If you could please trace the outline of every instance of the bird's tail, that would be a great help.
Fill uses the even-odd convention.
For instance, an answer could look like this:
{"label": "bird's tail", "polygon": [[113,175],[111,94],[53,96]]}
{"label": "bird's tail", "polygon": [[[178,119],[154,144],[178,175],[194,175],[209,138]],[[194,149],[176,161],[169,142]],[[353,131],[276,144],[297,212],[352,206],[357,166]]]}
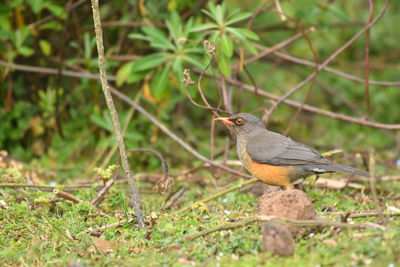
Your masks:
{"label": "bird's tail", "polygon": [[329,167],[329,169],[332,171],[343,172],[347,173],[354,174],[366,177],[371,177],[369,173],[365,171],[359,170],[359,169],[348,166],[337,164],[336,163]]}

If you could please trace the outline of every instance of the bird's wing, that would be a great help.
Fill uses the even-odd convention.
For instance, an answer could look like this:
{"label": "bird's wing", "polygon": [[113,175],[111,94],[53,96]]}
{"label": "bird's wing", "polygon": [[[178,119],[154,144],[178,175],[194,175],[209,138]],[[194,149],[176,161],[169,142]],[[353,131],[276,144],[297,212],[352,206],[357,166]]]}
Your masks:
{"label": "bird's wing", "polygon": [[268,136],[261,136],[250,139],[246,146],[246,150],[251,159],[255,162],[278,166],[283,165],[308,165],[327,164],[331,164],[332,162],[323,157],[319,152],[301,143],[292,140],[284,136],[270,132],[269,132]]}

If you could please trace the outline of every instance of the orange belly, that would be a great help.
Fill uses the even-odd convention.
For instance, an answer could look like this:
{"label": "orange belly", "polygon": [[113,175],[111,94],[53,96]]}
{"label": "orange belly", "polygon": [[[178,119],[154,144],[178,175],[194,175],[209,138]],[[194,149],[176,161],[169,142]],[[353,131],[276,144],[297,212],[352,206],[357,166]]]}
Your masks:
{"label": "orange belly", "polygon": [[281,166],[275,166],[264,164],[262,164],[253,162],[249,164],[248,165],[249,169],[252,174],[266,184],[279,186],[292,187],[291,185],[290,178],[290,172],[292,168],[293,167]]}

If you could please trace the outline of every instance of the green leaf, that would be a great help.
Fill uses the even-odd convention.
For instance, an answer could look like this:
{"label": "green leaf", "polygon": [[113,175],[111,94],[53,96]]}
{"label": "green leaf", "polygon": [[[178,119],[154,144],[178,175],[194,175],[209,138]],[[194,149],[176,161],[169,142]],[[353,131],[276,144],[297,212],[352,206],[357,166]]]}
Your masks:
{"label": "green leaf", "polygon": [[215,18],[216,14],[216,5],[212,2],[210,1],[208,5],[210,12],[207,11],[211,18],[212,18],[216,20]]}
{"label": "green leaf", "polygon": [[230,75],[229,60],[230,59],[223,55],[222,55],[220,59],[218,61],[218,65],[221,71],[225,77],[228,77]]}
{"label": "green leaf", "polygon": [[204,69],[205,67],[205,66],[202,59],[200,57],[193,55],[187,55],[183,56],[183,58],[184,61],[189,63],[200,69]]}
{"label": "green leaf", "polygon": [[42,52],[45,56],[49,56],[51,53],[51,43],[47,42],[49,41],[44,40],[40,40],[39,43],[40,48]]}
{"label": "green leaf", "polygon": [[175,50],[175,46],[169,41],[165,33],[162,31],[156,28],[148,27],[142,27],[142,31],[148,36],[151,38],[151,45],[154,47],[159,48],[163,48],[163,49],[167,48],[173,50]]}
{"label": "green leaf", "polygon": [[252,16],[252,13],[250,12],[244,12],[246,13],[241,13],[237,14],[231,18],[231,19],[226,22],[226,25],[234,24],[235,23],[246,19]]}
{"label": "green leaf", "polygon": [[212,23],[205,23],[207,24],[202,24],[194,26],[190,29],[190,32],[196,32],[203,31],[219,27],[216,24]]}
{"label": "green leaf", "polygon": [[33,0],[26,2],[29,3],[31,7],[34,14],[38,14],[42,9],[44,6],[44,1],[42,0]]}
{"label": "green leaf", "polygon": [[176,44],[178,44],[178,39],[180,38],[182,29],[182,25],[179,17],[176,11],[172,12],[170,19],[166,21],[166,24],[175,43]]}
{"label": "green leaf", "polygon": [[161,71],[158,72],[152,80],[151,85],[151,91],[156,99],[159,100],[166,96],[169,82],[168,81],[171,66],[169,65],[163,67]]}
{"label": "green leaf", "polygon": [[220,32],[219,31],[215,31],[209,38],[209,40],[213,42],[215,44],[217,43],[219,36]]}
{"label": "green leaf", "polygon": [[156,53],[143,57],[134,63],[136,64],[132,67],[132,72],[136,72],[151,69],[160,65],[170,58],[169,57],[168,55],[164,53]]}
{"label": "green leaf", "polygon": [[243,40],[242,42],[248,51],[254,55],[257,55],[258,53],[257,49],[254,47],[252,43],[247,40]]}
{"label": "green leaf", "polygon": [[127,84],[132,84],[143,79],[151,70],[146,70],[144,71],[134,72],[130,74],[127,80]]}
{"label": "green leaf", "polygon": [[133,61],[131,62],[129,62],[121,66],[117,72],[116,77],[116,82],[117,86],[121,86],[128,78],[131,73],[132,67],[134,66],[135,62]]}
{"label": "green leaf", "polygon": [[241,29],[237,29],[241,31],[243,35],[250,39],[255,40],[259,40],[259,38],[257,34],[250,30],[245,28],[239,28]]}
{"label": "green leaf", "polygon": [[216,22],[221,25],[223,24],[223,20],[224,10],[221,5],[217,5],[216,9],[215,18]]}
{"label": "green leaf", "polygon": [[223,52],[228,58],[232,57],[233,51],[233,44],[232,42],[228,36],[224,34],[221,38],[221,47]]}
{"label": "green leaf", "polygon": [[179,74],[179,73],[182,69],[182,59],[181,57],[177,57],[173,60],[172,65],[172,67],[173,71],[174,71]]}
{"label": "green leaf", "polygon": [[25,46],[23,46],[18,49],[18,53],[26,57],[28,57],[32,55],[33,53],[34,55],[34,50],[29,47]]}
{"label": "green leaf", "polygon": [[63,6],[54,4],[50,2],[45,2],[45,5],[48,10],[54,15],[59,18],[64,19],[66,18],[66,13]]}
{"label": "green leaf", "polygon": [[110,132],[114,131],[113,130],[113,125],[109,114],[105,113],[104,112],[102,117],[98,114],[92,113],[90,116],[90,120],[98,126]]}
{"label": "green leaf", "polygon": [[127,36],[129,37],[127,38],[134,39],[149,41],[150,43],[151,39],[151,38],[142,34],[136,33],[131,33]]}
{"label": "green leaf", "polygon": [[238,8],[236,9],[235,9],[229,12],[230,13],[226,16],[226,20],[229,20],[234,16],[240,12],[240,9]]}
{"label": "green leaf", "polygon": [[241,40],[245,40],[245,36],[244,35],[239,29],[230,27],[226,27],[226,30],[234,36]]}

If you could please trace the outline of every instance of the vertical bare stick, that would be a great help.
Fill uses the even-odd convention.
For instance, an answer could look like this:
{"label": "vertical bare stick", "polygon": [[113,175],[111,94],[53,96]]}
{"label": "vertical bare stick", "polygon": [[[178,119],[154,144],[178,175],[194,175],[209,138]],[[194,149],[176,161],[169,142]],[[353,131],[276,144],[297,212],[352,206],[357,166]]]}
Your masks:
{"label": "vertical bare stick", "polygon": [[[366,32],[365,49],[365,91],[366,99],[367,113],[365,119],[369,119],[368,118],[371,112],[370,102],[369,83],[369,71],[370,63],[369,56],[370,44],[369,46],[370,40],[370,30],[369,28]],[[372,0],[368,0],[369,4],[369,18],[368,23],[371,23],[373,18],[373,4]]]}
{"label": "vertical bare stick", "polygon": [[136,215],[138,219],[138,226],[143,229],[144,225],[142,211],[138,192],[134,184],[133,175],[128,163],[126,148],[124,143],[119,120],[110,91],[109,85],[107,80],[105,66],[104,47],[103,42],[101,22],[99,8],[99,0],[91,0],[95,31],[96,37],[96,41],[98,53],[98,60],[101,84],[108,108],[110,112],[113,123],[114,129],[116,135],[116,139],[119,146],[120,153],[122,165],[126,176],[128,177],[128,181],[130,186],[135,204]]}

